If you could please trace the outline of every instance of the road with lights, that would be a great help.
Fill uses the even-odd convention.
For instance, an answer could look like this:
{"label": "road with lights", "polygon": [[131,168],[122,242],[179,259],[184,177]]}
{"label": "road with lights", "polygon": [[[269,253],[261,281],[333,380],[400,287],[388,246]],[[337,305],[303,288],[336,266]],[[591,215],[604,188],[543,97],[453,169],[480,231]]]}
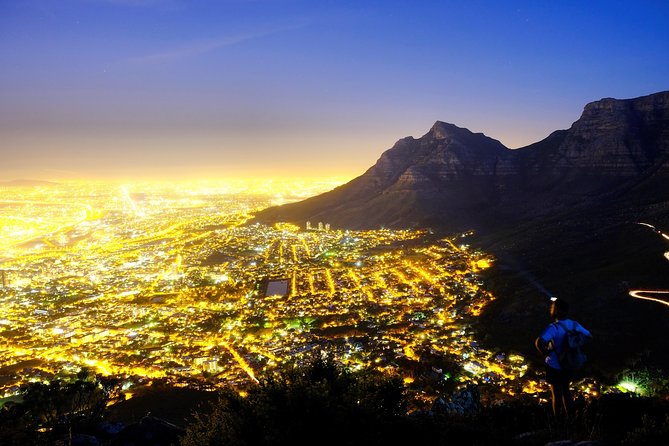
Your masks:
{"label": "road with lights", "polygon": [[[634,298],[658,303],[669,307],[669,290],[630,290],[629,295]],[[640,225],[648,227],[665,239],[669,241],[669,236],[659,230],[654,226],[647,223],[637,223]],[[664,253],[664,257],[669,261],[669,251]]]}

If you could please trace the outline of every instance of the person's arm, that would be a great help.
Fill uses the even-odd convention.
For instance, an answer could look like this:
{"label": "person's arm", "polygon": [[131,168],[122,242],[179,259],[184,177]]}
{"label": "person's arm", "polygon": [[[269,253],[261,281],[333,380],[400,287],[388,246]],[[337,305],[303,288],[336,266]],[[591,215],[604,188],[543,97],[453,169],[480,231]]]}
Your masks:
{"label": "person's arm", "polygon": [[552,343],[549,339],[549,341],[545,341],[543,337],[541,336],[540,336],[536,338],[535,342],[535,346],[540,353],[544,355],[548,355],[552,349]]}
{"label": "person's arm", "polygon": [[540,336],[536,338],[535,342],[535,346],[539,352],[545,355],[549,355],[552,350],[553,350],[554,346],[553,340],[555,335],[554,332],[555,329],[552,323],[542,332]]}
{"label": "person's arm", "polygon": [[589,339],[587,340],[592,340],[593,337],[590,331],[584,328],[580,323],[576,322],[576,329],[579,331]]}

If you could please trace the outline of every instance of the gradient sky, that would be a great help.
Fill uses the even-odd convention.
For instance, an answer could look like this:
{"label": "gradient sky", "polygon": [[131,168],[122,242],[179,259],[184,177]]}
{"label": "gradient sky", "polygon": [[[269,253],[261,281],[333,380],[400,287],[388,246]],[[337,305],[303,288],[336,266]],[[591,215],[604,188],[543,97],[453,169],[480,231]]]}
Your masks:
{"label": "gradient sky", "polygon": [[206,1],[163,0],[0,0],[0,181],[21,178],[52,179],[81,178],[201,178],[359,175],[401,136],[421,136],[439,119],[494,137],[513,149],[541,139],[554,130],[569,127],[579,116],[585,103],[605,97],[631,98],[669,89],[669,1],[412,1],[228,0]]}

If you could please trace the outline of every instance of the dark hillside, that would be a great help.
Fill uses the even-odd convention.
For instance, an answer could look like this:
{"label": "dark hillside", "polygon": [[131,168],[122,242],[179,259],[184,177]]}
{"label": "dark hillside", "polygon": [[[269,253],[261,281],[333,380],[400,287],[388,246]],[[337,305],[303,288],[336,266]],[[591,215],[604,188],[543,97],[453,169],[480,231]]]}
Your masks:
{"label": "dark hillside", "polygon": [[429,227],[446,235],[472,229],[476,233],[472,243],[496,255],[498,262],[488,275],[489,283],[498,299],[486,309],[478,327],[490,344],[518,350],[530,356],[532,341],[546,320],[546,290],[571,301],[576,316],[597,333],[592,358],[604,370],[616,370],[641,358],[666,368],[667,334],[669,330],[669,306],[630,298],[629,290],[669,289],[669,260],[662,255],[669,250],[669,240],[638,222],[653,225],[660,231],[669,232],[669,91],[624,101],[607,98],[586,105],[581,117],[568,129],[555,131],[542,141],[512,151],[490,137],[437,121],[427,134],[418,139],[404,138],[383,154],[377,163],[361,176],[331,192],[297,203],[265,210],[257,215],[257,221],[287,220],[302,226],[307,220],[329,222],[334,229]]}

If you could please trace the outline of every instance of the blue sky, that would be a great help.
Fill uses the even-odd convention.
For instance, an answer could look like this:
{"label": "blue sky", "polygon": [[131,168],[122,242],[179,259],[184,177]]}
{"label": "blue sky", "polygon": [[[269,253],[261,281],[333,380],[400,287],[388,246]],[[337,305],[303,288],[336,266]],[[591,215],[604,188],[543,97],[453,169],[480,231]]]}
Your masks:
{"label": "blue sky", "polygon": [[262,176],[353,176],[361,173],[400,137],[424,135],[435,120],[444,120],[496,138],[512,149],[534,142],[577,120],[585,103],[605,97],[629,98],[669,89],[669,1],[516,1],[372,1],[230,0],[208,1],[156,0],[0,0],[0,149],[3,157],[0,178],[170,178]]}

